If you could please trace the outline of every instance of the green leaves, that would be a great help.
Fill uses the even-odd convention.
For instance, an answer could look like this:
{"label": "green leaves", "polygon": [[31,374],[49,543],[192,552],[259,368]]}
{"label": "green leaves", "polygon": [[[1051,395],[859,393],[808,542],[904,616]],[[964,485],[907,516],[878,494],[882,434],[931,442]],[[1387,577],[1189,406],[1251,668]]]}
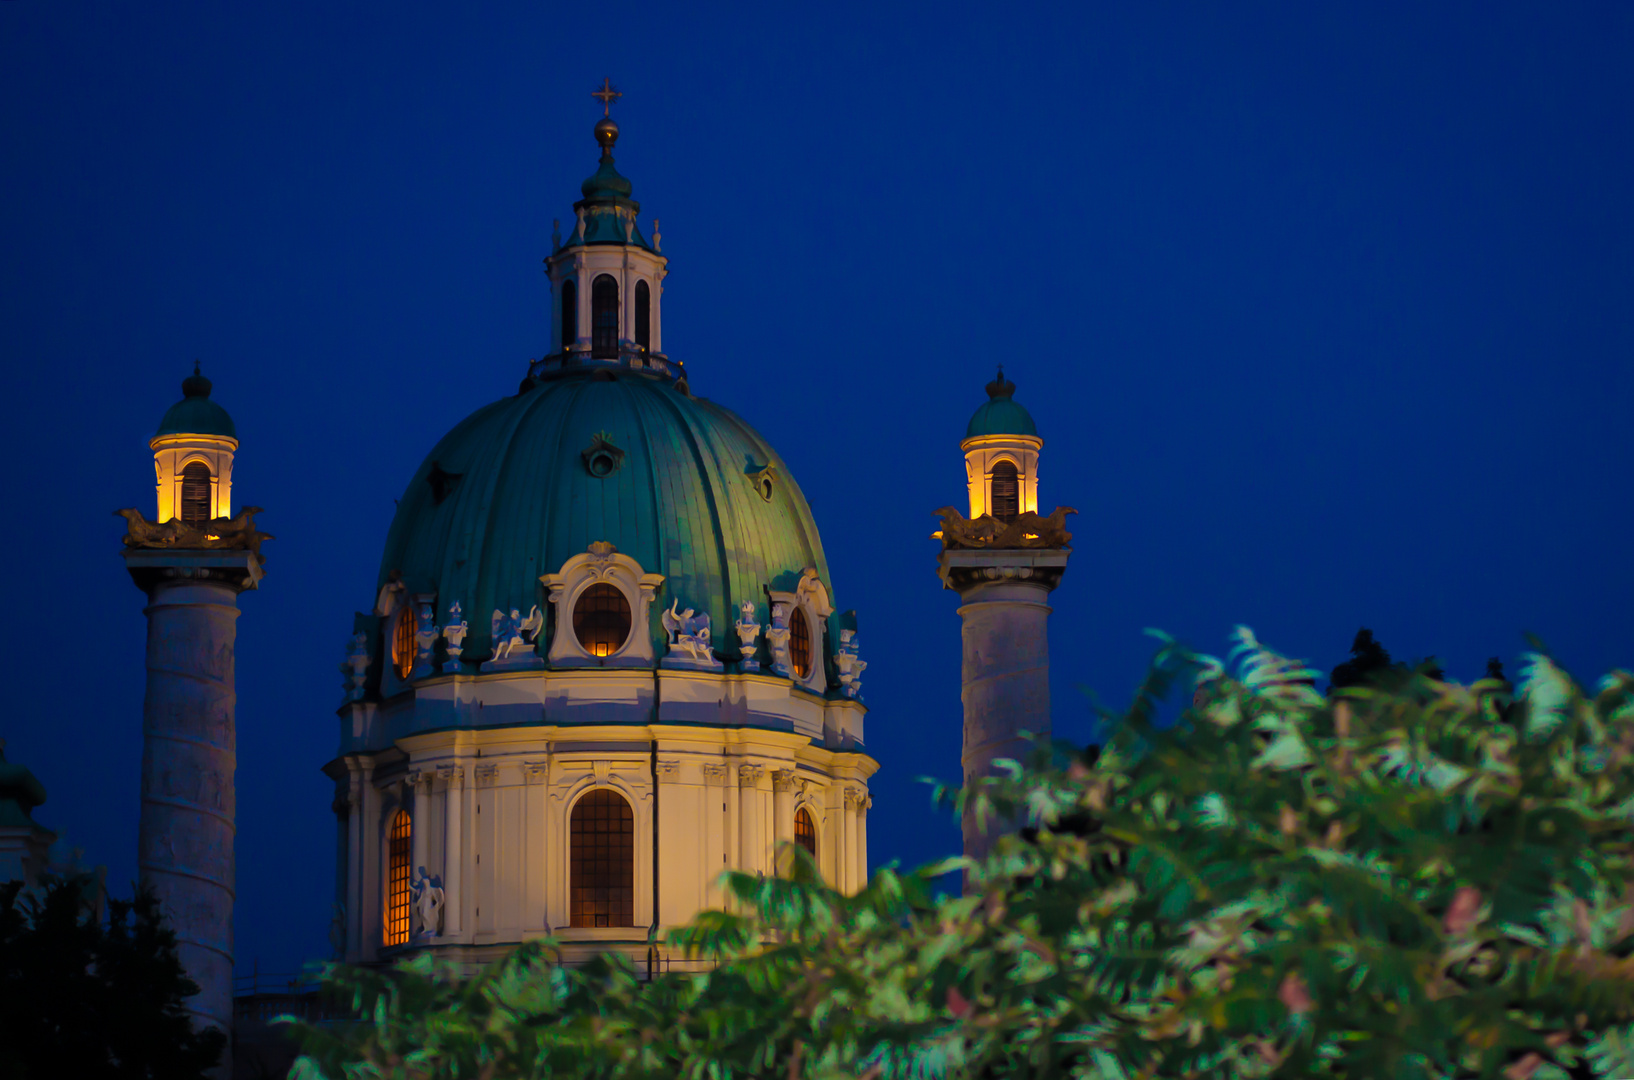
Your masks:
{"label": "green leaves", "polygon": [[[1093,761],[1073,747],[1047,747],[969,790],[937,789],[940,804],[1026,825],[982,862],[951,858],[907,874],[883,869],[855,896],[828,889],[803,850],[788,851],[788,877],[725,876],[730,912],[705,912],[662,944],[714,967],[644,980],[613,958],[572,970],[556,966],[548,943],[529,945],[470,979],[425,955],[385,971],[331,968],[326,979],[368,1022],[304,1031],[306,1077],[873,1078],[1069,1076],[1095,1080],[1423,1077],[1444,1080],[1634,1075],[1634,675],[1613,673],[1590,698],[1546,656],[1531,657],[1517,698],[1496,677],[1464,688],[1418,673],[1321,698],[1308,665],[1281,657],[1240,627],[1227,662],[1192,654],[1166,636],[1129,709],[1106,719],[1107,741]],[[1157,725],[1165,694],[1183,684],[1191,704],[1172,727]],[[937,894],[938,879],[963,871],[966,893]]]}

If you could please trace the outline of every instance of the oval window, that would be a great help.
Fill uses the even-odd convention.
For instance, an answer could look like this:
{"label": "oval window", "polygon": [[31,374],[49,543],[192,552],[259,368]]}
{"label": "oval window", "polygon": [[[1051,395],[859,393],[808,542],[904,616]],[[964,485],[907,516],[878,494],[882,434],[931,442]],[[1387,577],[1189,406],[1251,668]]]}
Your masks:
{"label": "oval window", "polygon": [[607,657],[622,648],[629,636],[632,623],[631,609],[628,600],[620,589],[607,583],[597,583],[584,591],[575,603],[572,617],[574,634],[583,649],[597,657]]}
{"label": "oval window", "polygon": [[391,655],[395,671],[400,680],[407,681],[412,673],[416,656],[416,628],[412,605],[405,603],[399,608],[393,632]]}
{"label": "oval window", "polygon": [[805,680],[810,674],[812,663],[812,640],[809,622],[805,612],[797,608],[791,614],[789,643],[790,659],[798,680]]}

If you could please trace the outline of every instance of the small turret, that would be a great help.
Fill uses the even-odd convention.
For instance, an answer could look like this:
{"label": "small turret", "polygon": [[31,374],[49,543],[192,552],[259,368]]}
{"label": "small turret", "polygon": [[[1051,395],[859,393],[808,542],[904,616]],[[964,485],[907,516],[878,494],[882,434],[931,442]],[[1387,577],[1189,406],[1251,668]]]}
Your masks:
{"label": "small turret", "polygon": [[985,387],[990,399],[973,414],[961,445],[965,456],[971,520],[988,513],[1007,524],[1023,512],[1037,512],[1037,462],[1043,443],[1027,410],[1013,399],[1015,384],[1005,378],[1001,365],[996,378]]}
{"label": "small turret", "polygon": [[178,519],[193,525],[217,518],[231,517],[231,490],[234,455],[239,444],[234,423],[225,409],[210,399],[212,383],[201,374],[196,361],[194,373],[182,382],[183,399],[168,409],[150,446],[154,453],[157,493],[156,524]]}

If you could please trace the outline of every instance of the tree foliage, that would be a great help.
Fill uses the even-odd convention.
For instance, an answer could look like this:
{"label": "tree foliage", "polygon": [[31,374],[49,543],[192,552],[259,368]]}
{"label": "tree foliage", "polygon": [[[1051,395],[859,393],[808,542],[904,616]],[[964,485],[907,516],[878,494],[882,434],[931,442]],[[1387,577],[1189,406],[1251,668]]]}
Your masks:
{"label": "tree foliage", "polygon": [[[1193,654],[1165,638],[1151,671],[1097,755],[1059,746],[968,791],[940,793],[953,810],[1031,824],[980,865],[955,859],[905,874],[883,869],[853,897],[825,888],[800,850],[787,878],[727,877],[732,910],[703,913],[671,943],[719,963],[708,973],[665,973],[649,983],[616,957],[573,970],[555,965],[549,943],[529,944],[471,978],[427,954],[381,970],[331,966],[326,980],[364,1019],[347,1027],[304,1026],[300,1077],[861,1077],[1299,1078],[1634,1078],[1634,897],[1630,827],[1634,809],[1634,675],[1616,671],[1588,694],[1544,655],[1530,656],[1519,692],[1493,678],[1465,687],[1414,673],[1387,686],[1355,685],[1323,698],[1313,688],[1315,672],[1266,650],[1242,629],[1227,662]],[[1191,704],[1171,726],[1157,721],[1166,692],[1180,680],[1192,684]],[[963,894],[938,894],[937,882],[952,869],[966,872]]]}
{"label": "tree foliage", "polygon": [[21,881],[0,886],[0,1075],[17,1080],[72,1077],[76,1080],[185,1080],[200,1077],[219,1060],[227,1039],[219,1030],[195,1031],[182,1003],[199,989],[185,974],[176,953],[176,941],[151,893],[139,891],[130,902],[109,898],[107,922],[98,920],[85,902],[83,878],[48,878],[37,892],[23,893]]}

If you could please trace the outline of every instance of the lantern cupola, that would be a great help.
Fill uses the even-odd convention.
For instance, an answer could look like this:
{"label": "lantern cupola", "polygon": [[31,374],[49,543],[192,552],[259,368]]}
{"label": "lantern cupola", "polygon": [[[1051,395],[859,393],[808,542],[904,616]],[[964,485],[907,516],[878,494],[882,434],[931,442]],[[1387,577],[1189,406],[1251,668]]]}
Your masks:
{"label": "lantern cupola", "polygon": [[989,400],[977,409],[969,423],[961,447],[965,456],[971,520],[987,513],[1006,524],[1025,511],[1038,512],[1037,465],[1043,442],[1028,411],[1013,399],[1015,384],[1004,377],[1001,365],[996,378],[985,387]]}
{"label": "lantern cupola", "polygon": [[612,101],[621,95],[607,81],[595,95],[604,105],[604,115],[592,129],[601,152],[597,170],[581,184],[582,199],[574,204],[575,218],[565,238],[559,221],[552,235],[552,253],[545,261],[551,289],[551,353],[531,366],[531,381],[595,367],[619,367],[678,380],[685,376],[680,364],[667,358],[662,350],[660,299],[668,261],[660,253],[656,219],[650,241],[637,223],[641,205],[632,199],[633,184],[616,169],[613,153],[620,127],[608,114]]}
{"label": "lantern cupola", "polygon": [[168,409],[150,446],[154,453],[157,493],[156,523],[178,520],[199,525],[214,518],[231,516],[231,488],[233,461],[238,444],[235,425],[224,407],[210,400],[212,383],[201,374],[196,362],[194,373],[182,382],[183,399]]}

